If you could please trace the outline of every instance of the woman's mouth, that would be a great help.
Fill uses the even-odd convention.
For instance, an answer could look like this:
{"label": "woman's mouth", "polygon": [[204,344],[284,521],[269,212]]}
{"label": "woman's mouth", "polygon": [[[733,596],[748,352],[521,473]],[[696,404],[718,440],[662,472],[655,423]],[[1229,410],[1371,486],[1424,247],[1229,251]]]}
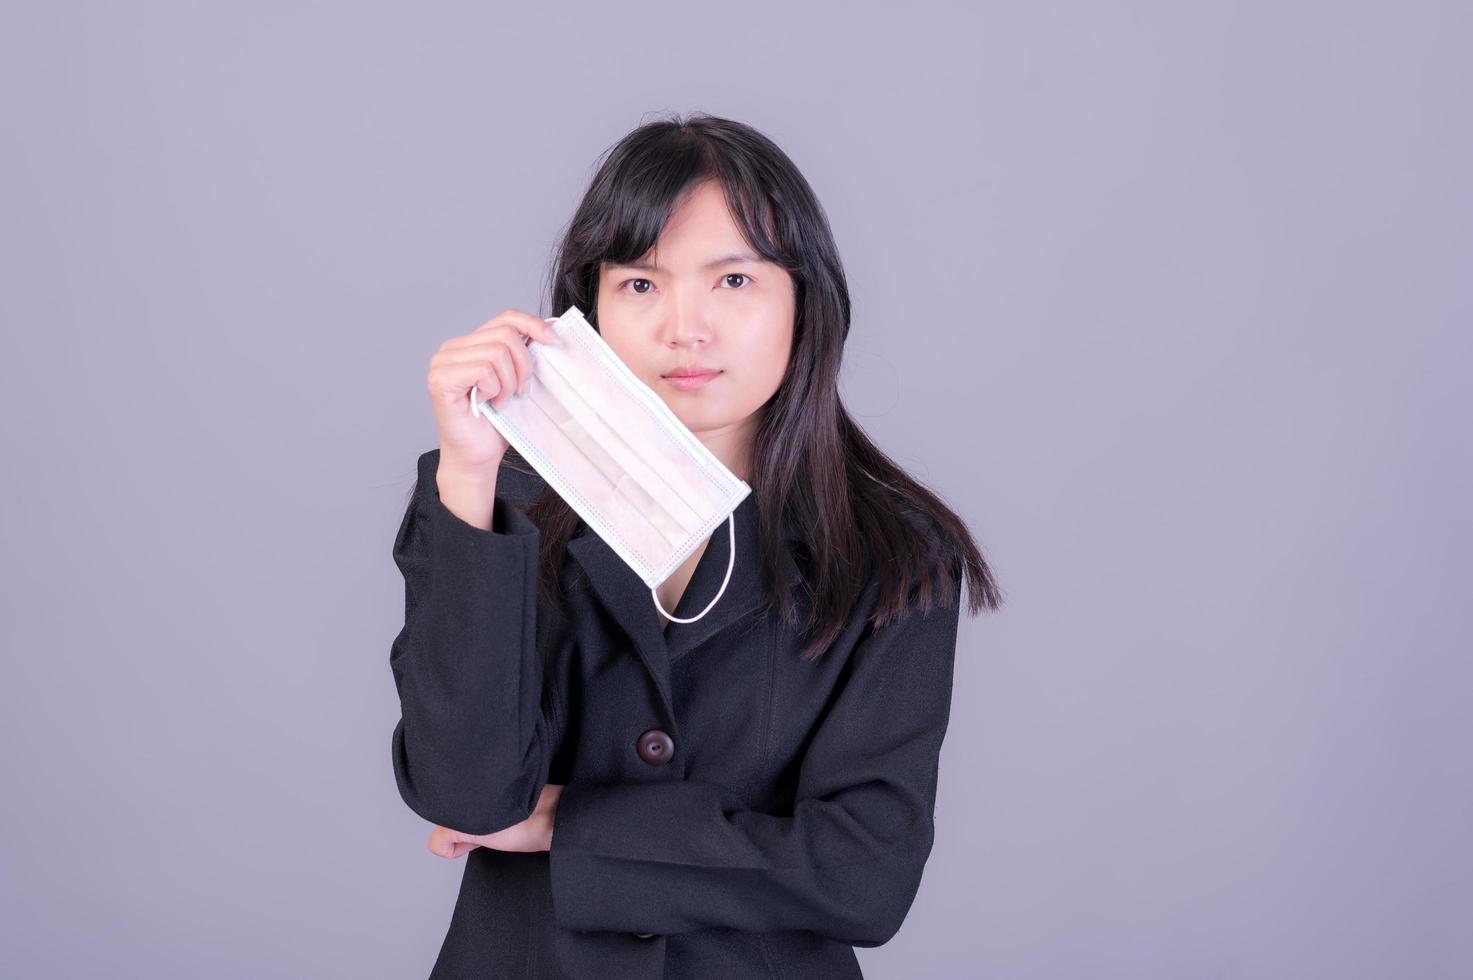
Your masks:
{"label": "woman's mouth", "polygon": [[661,376],[663,380],[680,390],[692,390],[700,388],[723,372],[714,370],[689,373],[674,373]]}

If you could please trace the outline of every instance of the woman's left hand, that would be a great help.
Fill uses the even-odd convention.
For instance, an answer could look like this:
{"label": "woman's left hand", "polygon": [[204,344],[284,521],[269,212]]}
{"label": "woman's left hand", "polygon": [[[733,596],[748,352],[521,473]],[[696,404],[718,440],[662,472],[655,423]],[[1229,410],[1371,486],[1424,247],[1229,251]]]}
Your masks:
{"label": "woman's left hand", "polygon": [[564,786],[556,784],[545,784],[533,813],[522,822],[488,835],[471,835],[439,826],[435,827],[429,838],[428,845],[430,852],[447,859],[457,859],[477,847],[484,846],[499,850],[526,852],[550,850],[557,805]]}

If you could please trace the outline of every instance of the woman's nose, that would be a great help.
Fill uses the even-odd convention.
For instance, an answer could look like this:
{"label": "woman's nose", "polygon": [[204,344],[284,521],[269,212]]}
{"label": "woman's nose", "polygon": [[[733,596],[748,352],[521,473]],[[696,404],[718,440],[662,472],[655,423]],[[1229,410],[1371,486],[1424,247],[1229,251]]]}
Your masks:
{"label": "woman's nose", "polygon": [[710,338],[710,325],[705,312],[690,302],[676,304],[665,325],[665,334],[667,342],[672,346],[679,347],[708,342]]}

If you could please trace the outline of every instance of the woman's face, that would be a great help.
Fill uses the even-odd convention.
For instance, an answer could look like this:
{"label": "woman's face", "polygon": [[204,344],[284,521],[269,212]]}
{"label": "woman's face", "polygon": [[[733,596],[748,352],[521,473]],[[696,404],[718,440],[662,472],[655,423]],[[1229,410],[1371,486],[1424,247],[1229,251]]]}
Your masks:
{"label": "woman's face", "polygon": [[[632,265],[601,264],[596,317],[601,336],[639,379],[660,395],[680,420],[737,476],[748,480],[751,449],[763,407],[777,390],[787,368],[793,339],[795,303],[793,278],[780,266],[760,259],[744,240],[727,207],[719,183],[708,180],[693,189],[670,218],[652,250]],[[671,375],[692,369],[714,372],[685,382]]]}

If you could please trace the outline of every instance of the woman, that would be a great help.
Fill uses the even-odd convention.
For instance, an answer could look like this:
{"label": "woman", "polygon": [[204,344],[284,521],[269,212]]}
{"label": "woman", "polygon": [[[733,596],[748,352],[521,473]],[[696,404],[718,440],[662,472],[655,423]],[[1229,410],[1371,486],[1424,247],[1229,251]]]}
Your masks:
{"label": "woman", "polygon": [[434,353],[428,379],[440,446],[420,456],[417,482],[393,546],[406,586],[406,618],[390,654],[403,715],[393,734],[393,770],[404,802],[431,823],[430,851],[468,864],[432,978],[860,978],[854,946],[880,946],[897,932],[915,896],[932,843],[938,755],[948,720],[962,575],[970,583],[970,613],[1001,604],[996,582],[961,519],[867,440],[839,402],[836,379],[851,314],[847,286],[828,223],[808,184],[781,149],[749,126],[705,115],[641,125],[607,153],[560,245],[550,309],[578,306],[617,354],[751,491],[734,512],[737,560],[720,601],[696,622],[684,623],[721,589],[731,549],[723,527],[657,590],[667,621],[634,571],[467,404],[472,385],[499,407],[529,382],[528,340],[554,340],[541,316],[509,309]]}

